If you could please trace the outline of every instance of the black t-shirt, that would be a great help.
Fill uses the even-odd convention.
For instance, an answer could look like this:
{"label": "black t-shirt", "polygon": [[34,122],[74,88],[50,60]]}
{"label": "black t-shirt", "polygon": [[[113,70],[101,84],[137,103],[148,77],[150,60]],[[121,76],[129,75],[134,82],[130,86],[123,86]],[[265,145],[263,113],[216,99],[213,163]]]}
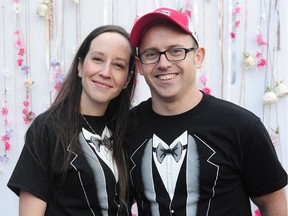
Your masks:
{"label": "black t-shirt", "polygon": [[136,107],[131,113],[136,115],[136,123],[125,139],[128,155],[130,179],[134,192],[134,196],[137,202],[140,216],[148,215],[157,216],[175,215],[180,216],[216,216],[231,215],[236,216],[251,215],[251,209],[249,197],[257,197],[277,190],[287,185],[287,175],[279,161],[269,136],[260,119],[250,112],[229,102],[204,94],[202,101],[194,108],[187,112],[173,116],[161,116],[152,111],[151,98]]}
{"label": "black t-shirt", "polygon": [[[47,202],[47,207],[45,215],[50,216],[61,215],[78,216],[99,215],[103,216],[108,215],[114,216],[118,215],[119,206],[118,191],[118,171],[112,159],[112,151],[110,151],[102,145],[98,146],[97,139],[105,136],[110,137],[112,132],[105,125],[105,117],[84,116],[97,134],[94,134],[83,119],[79,128],[79,134],[77,134],[79,141],[79,145],[81,152],[72,151],[69,146],[64,150],[73,154],[69,162],[67,172],[63,175],[61,168],[64,162],[63,157],[64,153],[62,147],[56,145],[55,133],[50,119],[43,121],[47,117],[42,113],[33,123],[37,127],[44,127],[45,129],[42,136],[47,137],[46,143],[40,143],[35,152],[31,151],[31,137],[30,129],[28,129],[26,141],[21,154],[14,171],[8,183],[8,187],[18,195],[20,190],[24,190]],[[53,155],[56,150],[57,154]]]}

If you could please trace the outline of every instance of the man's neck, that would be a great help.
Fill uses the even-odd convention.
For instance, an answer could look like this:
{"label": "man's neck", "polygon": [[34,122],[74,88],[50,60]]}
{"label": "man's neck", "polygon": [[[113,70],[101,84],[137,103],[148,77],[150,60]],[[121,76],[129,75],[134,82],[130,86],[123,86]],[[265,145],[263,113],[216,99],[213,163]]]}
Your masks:
{"label": "man's neck", "polygon": [[167,100],[160,100],[152,97],[152,107],[153,111],[160,115],[170,116],[175,115],[177,115],[188,111],[198,105],[201,100],[203,96],[203,93],[197,90],[197,91],[192,94],[194,95],[190,95],[190,99],[181,97],[178,101],[177,99]]}

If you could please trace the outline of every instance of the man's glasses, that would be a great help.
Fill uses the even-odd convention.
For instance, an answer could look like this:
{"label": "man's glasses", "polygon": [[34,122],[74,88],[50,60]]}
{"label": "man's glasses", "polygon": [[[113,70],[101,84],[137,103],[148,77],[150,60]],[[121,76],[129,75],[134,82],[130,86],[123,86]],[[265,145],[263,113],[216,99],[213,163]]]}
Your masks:
{"label": "man's glasses", "polygon": [[188,52],[192,51],[198,48],[199,47],[193,47],[189,48],[174,48],[166,50],[161,52],[157,51],[150,51],[144,52],[138,55],[139,58],[142,63],[145,64],[145,65],[158,63],[160,60],[161,55],[164,54],[167,60],[173,62],[180,61],[185,59]]}

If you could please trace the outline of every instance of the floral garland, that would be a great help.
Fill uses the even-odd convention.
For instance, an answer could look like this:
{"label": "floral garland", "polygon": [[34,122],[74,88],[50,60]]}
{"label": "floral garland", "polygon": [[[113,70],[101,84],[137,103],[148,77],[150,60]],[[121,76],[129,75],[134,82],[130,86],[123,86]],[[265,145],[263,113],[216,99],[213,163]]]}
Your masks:
{"label": "floral garland", "polygon": [[1,108],[0,112],[3,117],[3,123],[5,132],[4,133],[1,137],[1,141],[3,142],[4,148],[4,154],[0,156],[0,162],[5,162],[9,161],[8,152],[10,150],[11,146],[11,140],[13,129],[9,128],[10,121],[8,117],[9,112],[8,105],[8,99],[7,94],[8,90],[7,85],[7,80],[10,76],[10,72],[9,68],[6,68],[6,61],[5,63],[6,57],[6,51],[5,47],[6,43],[5,32],[5,11],[4,6],[2,7],[3,11],[3,50],[4,63],[3,78],[4,76],[3,83],[3,88],[4,86],[3,93],[3,104]]}
{"label": "floral garland", "polygon": [[233,4],[232,15],[232,31],[230,34],[232,40],[231,43],[231,67],[232,77],[231,84],[235,84],[236,80],[236,70],[237,72],[236,65],[236,30],[239,26],[240,25],[240,21],[237,16],[238,16],[241,11],[241,9],[240,5],[238,1],[233,1],[232,4]]}
{"label": "floral garland", "polygon": [[57,92],[58,91],[65,79],[65,75],[64,74],[61,70],[61,66],[60,62],[56,61],[58,60],[53,60],[51,63],[51,67],[53,75],[54,83],[54,88]]}
{"label": "floral garland", "polygon": [[[7,154],[11,147],[11,143],[10,143],[12,135],[13,129],[8,129],[8,125],[10,124],[8,117],[9,112],[7,104],[7,90],[5,86],[4,93],[4,100],[3,105],[1,109],[1,113],[3,117],[3,122],[5,130],[4,136],[3,134],[1,137],[1,141],[3,142],[4,146],[4,155],[2,156],[0,156],[0,162],[6,162],[10,159],[9,158]],[[5,83],[5,79],[6,79],[5,77],[4,81]]]}
{"label": "floral garland", "polygon": [[[274,46],[273,53],[275,57],[277,51],[280,50],[280,42],[279,37],[280,31],[279,22],[278,24],[278,28],[275,33],[277,38],[276,45],[272,44],[268,40],[271,33],[270,28],[270,17],[267,18],[260,12],[261,15],[260,20],[260,26],[258,30],[255,38],[255,42],[257,46],[258,50],[254,56],[250,55],[248,52],[244,54],[243,64],[245,69],[248,70],[256,68],[258,69],[265,68],[265,78],[266,76],[265,91],[262,99],[263,105],[263,119],[264,123],[267,128],[272,142],[275,147],[279,147],[281,153],[280,136],[280,130],[278,120],[278,113],[277,104],[280,99],[288,96],[288,88],[286,84],[285,86],[284,80],[275,81],[274,63],[274,59],[268,59],[270,53],[268,49]],[[261,25],[261,21],[267,21],[267,34],[265,38],[262,32]],[[273,107],[276,118],[272,118],[271,113],[272,105],[276,105],[276,107]],[[258,208],[254,212],[254,216],[260,216],[260,212]],[[276,128],[273,129],[270,122],[271,119],[274,119],[274,123]],[[267,8],[270,16],[272,8],[271,3]],[[275,4],[275,10],[278,16],[279,16],[277,9],[277,1]],[[267,121],[265,124],[265,112],[267,112]],[[264,53],[268,57],[266,58],[264,57]],[[260,10],[263,10],[263,5]]]}
{"label": "floral garland", "polygon": [[31,122],[35,117],[35,113],[32,111],[31,104],[31,90],[34,82],[33,81],[29,79],[30,70],[30,66],[28,64],[28,59],[27,55],[25,56],[26,52],[22,33],[20,26],[21,26],[20,18],[19,13],[20,15],[21,9],[20,0],[13,0],[13,10],[15,14],[16,18],[16,29],[14,33],[14,42],[16,50],[17,56],[17,65],[25,76],[26,77],[24,81],[25,91],[25,98],[23,102],[23,110],[22,108],[23,120],[25,124],[27,124]]}

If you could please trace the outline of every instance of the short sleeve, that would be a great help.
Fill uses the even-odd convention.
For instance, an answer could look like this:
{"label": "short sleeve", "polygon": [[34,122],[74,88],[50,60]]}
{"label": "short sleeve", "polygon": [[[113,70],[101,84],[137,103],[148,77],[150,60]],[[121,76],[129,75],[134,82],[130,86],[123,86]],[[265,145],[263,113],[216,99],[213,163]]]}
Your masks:
{"label": "short sleeve", "polygon": [[[48,145],[50,139],[41,139],[41,136],[45,136],[49,137],[48,127],[41,125],[45,128],[41,134],[37,134],[37,136],[33,136],[31,132],[33,127],[37,127],[41,126],[38,121],[35,120],[27,131],[24,145],[22,151],[9,181],[7,185],[11,190],[19,196],[20,190],[24,190],[45,201],[47,201],[49,195],[50,187],[50,182],[49,178],[50,174],[49,163],[50,159],[49,152],[49,143]],[[45,140],[48,142],[43,142]]]}
{"label": "short sleeve", "polygon": [[277,156],[276,152],[269,135],[266,129],[260,120],[259,120],[255,126],[254,130],[250,130],[250,134],[248,134],[244,142],[245,149],[244,147],[245,154],[243,170],[243,182],[248,192],[250,197],[255,197],[270,193],[279,190],[287,185],[287,174],[280,162]]}

